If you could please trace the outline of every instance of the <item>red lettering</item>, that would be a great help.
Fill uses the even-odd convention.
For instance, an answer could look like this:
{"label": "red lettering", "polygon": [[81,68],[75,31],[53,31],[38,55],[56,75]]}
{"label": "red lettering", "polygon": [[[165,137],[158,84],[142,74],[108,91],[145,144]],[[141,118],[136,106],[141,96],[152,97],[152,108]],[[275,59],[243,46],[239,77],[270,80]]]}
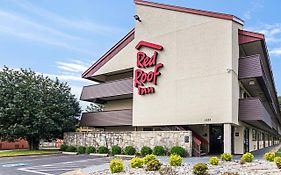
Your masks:
{"label": "red lettering", "polygon": [[154,75],[153,82],[156,86],[157,84],[157,76],[161,75],[161,73],[157,70],[162,67],[163,67],[163,64],[162,63],[158,63],[154,68]]}
{"label": "red lettering", "polygon": [[153,93],[155,93],[155,91],[154,87],[150,87],[144,88],[138,87],[138,93],[139,95],[143,95]]}
{"label": "red lettering", "polygon": [[155,51],[153,55],[150,57],[149,57],[143,52],[138,52],[137,55],[137,67],[142,68],[150,67],[155,65],[156,63],[158,53]]}

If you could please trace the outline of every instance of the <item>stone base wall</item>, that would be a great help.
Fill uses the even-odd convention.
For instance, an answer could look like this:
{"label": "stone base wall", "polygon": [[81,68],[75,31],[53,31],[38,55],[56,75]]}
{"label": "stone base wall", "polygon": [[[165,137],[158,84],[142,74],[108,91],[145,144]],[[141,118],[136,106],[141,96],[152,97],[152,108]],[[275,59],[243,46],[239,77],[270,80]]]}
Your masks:
{"label": "stone base wall", "polygon": [[81,145],[86,146],[92,146],[97,147],[102,146],[106,146],[110,148],[111,146],[116,145],[121,146],[119,147],[124,148],[127,146],[132,146],[139,151],[142,146],[148,146],[152,148],[158,145],[166,147],[168,150],[172,147],[176,145],[181,146],[185,148],[190,157],[192,153],[192,131],[126,131],[124,132],[91,132],[87,133],[71,132],[64,134],[64,143],[68,145],[81,146]]}

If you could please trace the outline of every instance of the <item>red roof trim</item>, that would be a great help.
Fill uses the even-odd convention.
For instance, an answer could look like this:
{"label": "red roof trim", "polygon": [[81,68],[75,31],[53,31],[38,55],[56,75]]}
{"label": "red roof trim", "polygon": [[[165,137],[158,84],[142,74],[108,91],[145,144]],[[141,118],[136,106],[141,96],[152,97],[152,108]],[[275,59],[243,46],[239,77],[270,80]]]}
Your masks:
{"label": "red roof trim", "polygon": [[207,16],[221,19],[230,20],[234,21],[242,25],[244,24],[244,21],[241,19],[233,15],[227,14],[222,13],[214,12],[207,11],[194,9],[177,6],[163,4],[151,2],[139,0],[135,0],[135,4],[140,5],[148,6],[153,7],[170,10],[181,12],[189,13],[199,15]]}
{"label": "red roof trim", "polygon": [[243,44],[247,43],[252,42],[263,40],[265,39],[264,35],[260,33],[247,31],[243,30],[238,30],[239,42],[239,44]]}
{"label": "red roof trim", "polygon": [[134,34],[135,30],[134,28],[125,36],[116,44],[107,52],[98,60],[82,74],[82,78],[89,78],[98,70],[106,63],[112,58],[121,50],[126,46],[134,39]]}

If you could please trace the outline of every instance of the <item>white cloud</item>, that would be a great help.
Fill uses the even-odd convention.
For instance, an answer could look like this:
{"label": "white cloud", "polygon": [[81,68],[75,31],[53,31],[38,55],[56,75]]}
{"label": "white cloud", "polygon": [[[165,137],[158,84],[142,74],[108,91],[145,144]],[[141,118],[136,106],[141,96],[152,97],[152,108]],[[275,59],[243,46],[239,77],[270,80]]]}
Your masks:
{"label": "white cloud", "polygon": [[281,48],[276,48],[272,50],[270,52],[271,55],[281,56]]}
{"label": "white cloud", "polygon": [[74,60],[71,62],[57,62],[57,67],[62,70],[72,72],[80,72],[80,73],[85,71],[85,70],[89,67],[85,65],[85,64],[78,60]]}
{"label": "white cloud", "polygon": [[265,36],[267,42],[274,43],[281,42],[281,23],[277,23],[273,24],[260,24],[259,26],[253,27],[248,27],[247,30],[255,31],[256,32],[263,33]]}

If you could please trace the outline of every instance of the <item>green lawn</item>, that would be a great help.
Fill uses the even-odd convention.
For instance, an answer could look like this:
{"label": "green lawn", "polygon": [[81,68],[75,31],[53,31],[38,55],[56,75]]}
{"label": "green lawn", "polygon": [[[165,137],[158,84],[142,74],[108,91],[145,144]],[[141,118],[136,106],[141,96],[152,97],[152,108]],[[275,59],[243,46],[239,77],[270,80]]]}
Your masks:
{"label": "green lawn", "polygon": [[32,155],[37,154],[35,155],[46,154],[56,153],[60,152],[56,149],[52,149],[48,150],[47,149],[45,150],[14,150],[4,151],[0,151],[0,157],[15,156],[28,155]]}

